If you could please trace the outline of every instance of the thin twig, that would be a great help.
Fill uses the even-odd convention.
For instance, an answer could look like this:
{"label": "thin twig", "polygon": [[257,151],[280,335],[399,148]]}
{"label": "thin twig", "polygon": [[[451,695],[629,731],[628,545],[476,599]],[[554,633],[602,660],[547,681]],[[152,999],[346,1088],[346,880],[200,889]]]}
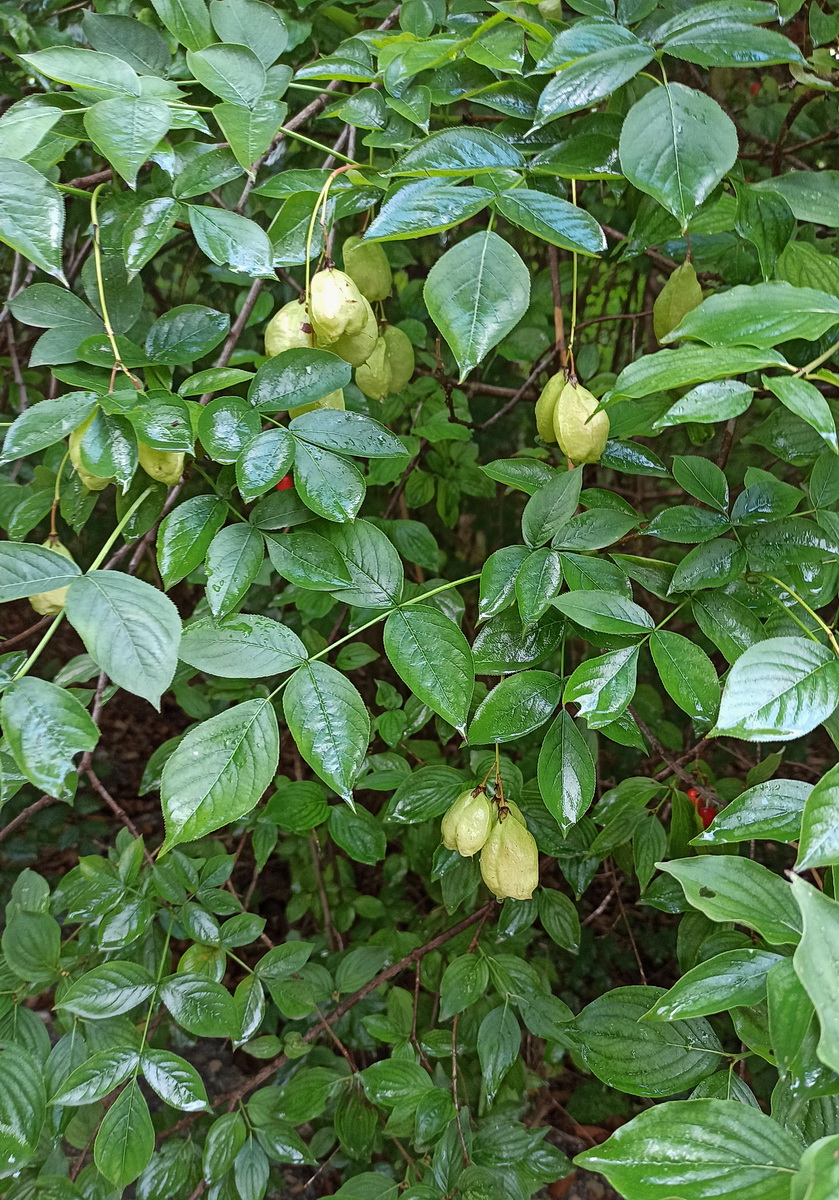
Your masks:
{"label": "thin twig", "polygon": [[10,638],[0,641],[0,652],[4,653],[12,647],[28,639],[32,636],[46,627],[53,618],[46,616],[24,631]]}
{"label": "thin twig", "polygon": [[39,799],[22,811],[5,825],[0,831],[0,842],[9,837],[14,830],[27,821],[29,817],[35,814],[55,802],[57,798],[47,795],[42,795]]}

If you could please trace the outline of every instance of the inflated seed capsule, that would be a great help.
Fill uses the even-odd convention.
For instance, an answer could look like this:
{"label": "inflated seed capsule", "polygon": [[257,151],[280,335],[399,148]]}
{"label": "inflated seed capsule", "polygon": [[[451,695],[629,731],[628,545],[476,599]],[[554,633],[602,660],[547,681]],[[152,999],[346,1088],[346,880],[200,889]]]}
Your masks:
{"label": "inflated seed capsule", "polygon": [[183,452],[160,451],[149,446],[142,441],[138,441],[138,454],[139,464],[150,477],[168,486],[174,486],[181,478],[184,468],[185,456]]}
{"label": "inflated seed capsule", "polygon": [[91,491],[101,491],[110,485],[115,477],[100,477],[91,472],[86,468],[81,459],[81,442],[85,432],[91,424],[95,414],[91,414],[83,423],[69,434],[69,455],[71,463],[84,486]]}
{"label": "inflated seed capsule", "polygon": [[446,812],[442,819],[441,830],[443,843],[448,850],[455,850],[463,856],[472,856],[482,848],[488,837],[493,817],[493,808],[483,789],[475,788],[463,792]]}
{"label": "inflated seed capsule", "polygon": [[[29,601],[35,612],[43,616],[54,616],[63,610],[67,593],[70,585],[30,596]],[[75,561],[69,551],[58,538],[51,536],[42,544],[44,548],[48,549],[73,562]]]}
{"label": "inflated seed capsule", "polygon": [[687,261],[679,266],[671,273],[653,305],[653,321],[655,337],[660,342],[681,323],[682,319],[702,302],[702,290],[692,263]]}
{"label": "inflated seed capsule", "polygon": [[598,401],[593,394],[579,384],[569,381],[562,390],[554,411],[554,431],[561,450],[575,464],[598,462],[603,454],[609,435],[610,423],[605,411],[597,412]]}
{"label": "inflated seed capsule", "polygon": [[386,355],[388,366],[390,370],[390,392],[399,393],[410,382],[413,377],[415,366],[414,348],[410,340],[402,330],[394,326],[387,326],[381,334],[386,346]]}
{"label": "inflated seed capsule", "polygon": [[293,300],[282,307],[274,314],[265,329],[264,338],[265,353],[267,357],[273,357],[289,349],[312,347],[314,341],[313,332],[306,307],[297,300]]}
{"label": "inflated seed capsule", "polygon": [[375,346],[379,335],[378,324],[374,313],[368,301],[364,297],[362,301],[365,308],[367,316],[363,327],[359,333],[351,335],[344,335],[328,345],[329,351],[336,354],[354,367],[360,367],[367,361]]}
{"label": "inflated seed capsule", "polygon": [[567,380],[564,372],[558,372],[549,378],[536,403],[534,412],[538,434],[545,442],[555,443],[557,439],[554,427],[554,412],[561,393]]}
{"label": "inflated seed capsule", "polygon": [[507,898],[519,900],[530,899],[539,881],[537,845],[533,837],[524,825],[509,812],[505,806],[499,810],[499,819],[492,828],[481,852],[480,866],[482,876],[486,884],[499,900]]}
{"label": "inflated seed capsule", "polygon": [[354,282],[347,274],[334,268],[328,268],[315,273],[311,280],[309,305],[312,325],[318,342],[328,345],[344,335],[353,335],[361,332],[367,320],[367,311],[363,303],[364,298]]}
{"label": "inflated seed capsule", "polygon": [[357,369],[355,379],[360,390],[371,399],[383,400],[392,389],[391,384],[391,371],[387,354],[387,343],[384,338],[380,336],[367,362]]}
{"label": "inflated seed capsule", "polygon": [[362,295],[369,301],[383,300],[390,295],[392,284],[392,274],[390,265],[384,250],[380,243],[366,243],[358,236],[351,236],[344,241],[342,251],[345,271],[355,283]]}

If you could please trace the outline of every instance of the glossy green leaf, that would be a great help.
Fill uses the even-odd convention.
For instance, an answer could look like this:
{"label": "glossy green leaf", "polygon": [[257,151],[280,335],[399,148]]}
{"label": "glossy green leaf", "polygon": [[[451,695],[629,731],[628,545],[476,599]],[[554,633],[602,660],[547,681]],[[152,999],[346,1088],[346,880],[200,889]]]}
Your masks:
{"label": "glossy green leaf", "polygon": [[194,840],[246,814],[254,807],[273,779],[279,756],[279,734],[273,706],[264,700],[254,699],[236,705],[190,729],[165,764],[161,781],[161,798],[166,826],[165,851],[180,843]]}
{"label": "glossy green leaf", "polygon": [[682,886],[689,903],[714,921],[735,921],[757,931],[763,939],[773,945],[795,945],[800,939],[801,921],[789,884],[761,864],[750,859],[733,856],[706,856],[657,864],[659,868],[677,879]]}
{"label": "glossy green leaf", "polygon": [[569,714],[563,710],[559,715],[546,734],[539,753],[538,766],[538,781],[541,794],[546,806],[557,821],[564,835],[586,812],[594,796],[596,779],[594,762],[588,745]]}
{"label": "glossy green leaf", "polygon": [[248,523],[237,523],[226,527],[216,534],[207,551],[206,564],[207,580],[206,591],[208,604],[214,617],[223,617],[238,607],[262,565],[264,554],[264,542],[261,534]]}
{"label": "glossy green leaf", "polygon": [[423,294],[431,318],[449,345],[458,362],[462,381],[497,343],[511,331],[525,313],[530,298],[530,278],[528,270],[516,251],[495,233],[488,231],[473,234],[447,251],[433,266],[427,277]]}
{"label": "glossy green leaf", "polygon": [[386,200],[366,231],[365,240],[370,242],[409,239],[446,230],[469,219],[485,208],[494,195],[490,189],[474,186],[456,186],[432,179],[410,183],[398,188]]}
{"label": "glossy green leaf", "polygon": [[323,350],[293,349],[282,352],[267,361],[257,372],[248,391],[248,400],[254,407],[267,412],[278,412],[318,400],[348,385],[352,376],[352,368],[335,354]]}
{"label": "glossy green leaf", "polygon": [[384,630],[384,647],[389,660],[400,677],[423,703],[465,735],[475,680],[472,653],[466,638],[455,623],[436,609],[422,604],[395,610],[387,619]]}
{"label": "glossy green leaf", "polygon": [[549,672],[531,670],[508,676],[492,689],[478,707],[468,728],[468,742],[473,745],[514,741],[537,729],[548,720],[559,702],[561,691],[561,680]]}
{"label": "glossy green leaf", "polygon": [[179,650],[179,658],[197,670],[222,678],[259,678],[278,674],[294,669],[307,657],[304,645],[292,630],[267,617],[237,613],[214,622],[204,618],[190,624],[184,631]]}
{"label": "glossy green leaf", "polygon": [[726,805],[715,817],[709,828],[696,836],[692,844],[703,845],[732,844],[759,838],[768,838],[781,841],[790,841],[798,839],[802,826],[802,815],[808,797],[813,790],[810,784],[791,779],[770,779],[746,790]]}
{"label": "glossy green leaf", "polygon": [[76,785],[75,757],[82,752],[92,752],[99,739],[99,732],[83,705],[69,692],[48,681],[29,676],[12,682],[3,692],[0,701],[3,728],[11,752],[22,773],[33,785],[49,795],[64,799],[72,798]]}
{"label": "glossy green leaf", "polygon": [[779,954],[755,948],[724,952],[704,961],[685,973],[678,982],[656,1001],[645,1016],[646,1020],[657,1022],[712,1014],[735,1007],[756,1005],[765,999],[767,975],[772,966],[783,960]]}
{"label": "glossy green leaf", "polygon": [[293,675],[283,694],[283,710],[291,733],[304,759],[321,778],[348,802],[352,800],[352,789],[367,751],[370,734],[370,721],[367,708],[353,684],[341,673],[323,662],[310,662]]}
{"label": "glossy green leaf", "polygon": [[7,602],[67,586],[81,574],[80,569],[74,562],[51,550],[34,544],[13,542],[0,542],[0,602]]}
{"label": "glossy green leaf", "polygon": [[605,236],[596,221],[591,215],[562,199],[546,193],[529,189],[517,188],[502,194],[495,203],[498,211],[512,223],[521,227],[549,243],[570,251],[590,255],[597,255],[606,248]]}
{"label": "glossy green leaf", "polygon": [[839,962],[839,903],[796,876],[792,877],[792,889],[800,911],[803,924],[802,939],[794,954],[795,972],[814,1005],[820,1022],[820,1036],[818,1044],[818,1058],[833,1071],[839,1070],[839,1024],[835,1002],[835,982],[837,966]]}
{"label": "glossy green leaf", "polygon": [[[839,865],[839,767],[834,766],[818,780],[806,798],[801,816],[798,855],[795,866],[796,870],[801,871],[809,868]],[[792,836],[797,836],[797,830]]]}
{"label": "glossy green leaf", "polygon": [[713,346],[730,346],[743,345],[766,349],[796,337],[815,340],[839,322],[839,298],[809,288],[795,287],[785,282],[773,282],[748,286],[742,285],[711,296],[684,317],[679,326],[663,339],[668,342],[694,337]]}
{"label": "glossy green leaf", "polygon": [[151,98],[114,97],[99,102],[87,109],[84,117],[85,127],[91,139],[102,153],[131,187],[135,186],[138,171],[170,127],[170,110],[162,101]]}
{"label": "glossy green leaf", "polygon": [[649,645],[652,657],[664,687],[677,705],[695,720],[710,722],[715,716],[720,702],[720,687],[716,671],[706,653],[697,645],[681,635],[665,630],[653,632]]}

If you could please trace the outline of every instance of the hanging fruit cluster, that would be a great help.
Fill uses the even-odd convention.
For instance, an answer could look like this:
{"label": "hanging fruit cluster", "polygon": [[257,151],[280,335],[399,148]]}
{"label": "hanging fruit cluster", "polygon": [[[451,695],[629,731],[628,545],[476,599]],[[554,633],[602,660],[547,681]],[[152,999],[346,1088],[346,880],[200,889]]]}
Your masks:
{"label": "hanging fruit cluster", "polygon": [[441,827],[443,844],[448,849],[470,857],[479,852],[481,874],[487,886],[499,901],[508,898],[519,900],[530,899],[539,881],[537,844],[526,826],[523,814],[513,802],[488,798],[486,788],[482,785],[462,793],[443,816]]}
{"label": "hanging fruit cluster", "polygon": [[545,442],[558,443],[563,453],[573,464],[594,463],[599,462],[607,443],[610,427],[609,419],[604,411],[598,411],[598,401],[592,393],[580,385],[575,377],[561,370],[550,378],[541,393],[535,407],[536,430]]}
{"label": "hanging fruit cluster", "polygon": [[[312,275],[308,294],[286,304],[273,316],[265,330],[265,353],[270,358],[290,349],[315,347],[332,351],[356,369],[356,385],[369,399],[382,400],[390,393],[401,391],[412,378],[415,364],[413,346],[404,332],[395,326],[380,327],[371,303],[382,302],[391,293],[392,277],[390,265],[382,247],[376,243],[365,243],[357,235],[346,239],[342,247],[344,271],[330,265]],[[291,411],[292,417],[312,408],[344,408],[343,391],[336,391],[313,404]]]}

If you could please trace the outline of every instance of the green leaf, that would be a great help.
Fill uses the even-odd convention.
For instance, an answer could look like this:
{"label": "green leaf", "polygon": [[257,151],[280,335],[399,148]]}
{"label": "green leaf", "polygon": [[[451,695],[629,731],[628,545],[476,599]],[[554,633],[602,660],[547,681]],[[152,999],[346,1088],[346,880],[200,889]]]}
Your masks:
{"label": "green leaf", "polygon": [[717,465],[709,460],[696,456],[673,456],[673,476],[683,489],[703,503],[724,512],[728,509],[729,494],[728,483],[724,473]]}
{"label": "green leaf", "polygon": [[332,392],[347,387],[352,377],[352,367],[332,352],[314,349],[291,349],[272,357],[258,369],[248,390],[248,400],[255,408],[272,413],[296,407],[322,399]]}
{"label": "green leaf", "polygon": [[230,323],[229,315],[201,305],[185,304],[170,310],[154,322],[146,338],[145,349],[150,359],[154,362],[170,366],[184,365],[208,353],[218,345],[227,334]]}
{"label": "green leaf", "polygon": [[175,508],[162,522],[158,534],[157,549],[158,563],[166,588],[170,587],[184,578],[202,563],[213,539],[224,523],[227,513],[225,503],[213,494],[192,497]]}
{"label": "green leaf", "polygon": [[348,802],[352,801],[352,789],[366,755],[370,734],[370,721],[367,708],[355,687],[338,671],[322,662],[315,661],[307,664],[293,675],[283,694],[283,705],[286,721],[303,758],[323,780]]}
{"label": "green leaf", "polygon": [[43,106],[29,102],[25,98],[6,109],[0,121],[0,157],[9,160],[20,160],[25,158],[39,146],[62,115],[61,110],[50,106]]}
{"label": "green leaf", "polygon": [[383,425],[370,417],[360,413],[330,409],[318,409],[294,418],[289,424],[289,430],[295,436],[322,448],[342,454],[371,458],[401,457],[406,455],[405,445]]}
{"label": "green leaf", "polygon": [[170,124],[170,111],[166,104],[153,98],[114,97],[96,103],[86,110],[84,117],[85,128],[90,138],[104,156],[131,187],[135,187],[137,173],[160,141],[167,134]]}
{"label": "green leaf", "polygon": [[757,931],[759,935],[772,945],[797,944],[801,928],[800,917],[788,883],[761,864],[750,859],[728,855],[706,856],[656,864],[663,871],[675,877],[681,885],[690,904],[712,920],[720,922],[734,921]]}
{"label": "green leaf", "polygon": [[69,987],[56,1002],[56,1007],[89,1020],[102,1020],[119,1016],[131,1011],[150,997],[154,991],[155,985],[153,976],[144,966],[128,961],[114,960],[105,964],[95,967],[73,983]]}
{"label": "green leaf", "polygon": [[388,537],[372,524],[358,519],[350,523],[332,524],[319,528],[318,533],[327,539],[340,554],[350,574],[351,585],[342,587],[341,600],[358,607],[379,609],[392,607],[399,602],[403,583],[403,568],[398,554]]}
{"label": "green leaf", "polygon": [[281,536],[266,536],[266,543],[271,564],[277,572],[296,586],[309,590],[334,592],[350,584],[350,575],[338,550],[325,538],[306,529],[297,531],[293,530]]}
{"label": "green leaf", "polygon": [[9,748],[20,770],[29,782],[49,795],[62,799],[72,799],[76,785],[75,755],[95,749],[100,733],[85,708],[71,693],[45,680],[29,676],[13,682],[4,691],[0,700],[0,714]]}
{"label": "green leaf", "polygon": [[557,609],[583,628],[603,633],[627,636],[647,634],[654,628],[654,621],[646,611],[632,601],[610,592],[595,590],[565,593],[552,602]]}
{"label": "green leaf", "polygon": [[[734,1100],[701,1099],[663,1103],[647,1109],[611,1136],[606,1143],[578,1155],[575,1162],[584,1168],[602,1173],[614,1187],[641,1200],[668,1200],[677,1194],[685,1200],[704,1200],[711,1195],[732,1200],[788,1200],[791,1177],[798,1167],[802,1147],[797,1138],[759,1110]],[[650,1164],[655,1162],[655,1176],[651,1177]]]}
{"label": "green leaf", "polygon": [[666,1026],[640,1021],[646,1012],[664,995],[663,989],[645,986],[629,986],[609,991],[585,1007],[574,1022],[580,1058],[587,1069],[608,1086],[633,1095],[651,1098],[668,1096],[694,1086],[717,1069],[722,1048],[711,1027],[703,1018],[668,1022]]}
{"label": "green leaf", "polygon": [[817,1051],[819,1059],[833,1071],[839,1070],[839,1015],[835,1001],[835,984],[837,968],[839,964],[839,904],[798,877],[792,876],[792,889],[800,911],[803,924],[802,939],[794,954],[795,972],[814,1005],[819,1018],[820,1034]]}
{"label": "green leaf", "polygon": [[354,520],[364,500],[366,489],[364,477],[355,465],[338,455],[298,439],[295,450],[295,488],[300,498],[312,512],[329,521],[340,523]]}
{"label": "green leaf", "polygon": [[205,1110],[208,1106],[207,1094],[202,1079],[193,1065],[181,1057],[166,1050],[148,1048],[144,1051],[141,1065],[143,1073],[148,1084],[164,1102],[181,1111],[191,1112]]}
{"label": "green leaf", "polygon": [[582,467],[577,467],[572,470],[559,473],[536,490],[525,506],[522,518],[522,533],[529,546],[536,547],[548,542],[570,519],[578,506],[582,480]]}
{"label": "green leaf", "polygon": [[6,602],[69,586],[82,573],[75,562],[47,548],[32,544],[0,541],[0,602]]}
{"label": "green leaf", "polygon": [[50,1101],[52,1105],[69,1106],[79,1106],[93,1103],[104,1098],[133,1072],[139,1061],[139,1055],[136,1049],[127,1047],[114,1047],[97,1051],[70,1074]]}
{"label": "green leaf", "polygon": [[432,178],[411,183],[398,187],[388,197],[366,231],[364,240],[368,242],[409,239],[443,231],[470,219],[487,206],[496,194],[489,189],[473,186],[455,186]]}
{"label": "green leaf", "polygon": [[119,686],[159,707],[160,698],[171,682],[176,667],[182,624],[174,604],[156,588],[131,576],[114,571],[92,571],[72,584],[67,594],[65,609],[70,622],[78,632],[95,662]]}
{"label": "green leaf", "polygon": [[222,1177],[230,1168],[239,1151],[244,1144],[247,1133],[245,1122],[240,1112],[229,1112],[216,1119],[210,1128],[205,1143],[203,1159],[203,1173],[210,1182],[214,1182]]}
{"label": "green leaf", "polygon": [[477,1034],[477,1050],[488,1104],[492,1104],[504,1078],[518,1057],[521,1043],[521,1029],[511,1007],[506,1003],[495,1008],[483,1018]]}
{"label": "green leaf", "polygon": [[790,779],[771,779],[748,789],[732,800],[715,817],[710,827],[691,840],[694,845],[712,845],[731,844],[763,838],[781,841],[796,841],[801,831],[805,803],[812,790],[812,785]]}
{"label": "green leaf", "polygon": [[[799,872],[809,868],[839,865],[839,767],[834,766],[819,779],[806,798],[801,818],[799,847],[795,868]],[[789,840],[798,836],[796,831]],[[803,791],[805,785],[798,785]]]}
{"label": "green leaf", "polygon": [[359,1074],[368,1100],[383,1107],[392,1108],[400,1104],[417,1100],[421,1094],[433,1088],[432,1080],[426,1071],[417,1063],[395,1059],[391,1059],[374,1063]]}
{"label": "green leaf", "polygon": [[685,346],[677,350],[665,350],[636,359],[621,371],[613,387],[612,396],[639,399],[660,391],[695,385],[772,366],[786,367],[786,360],[778,353],[768,350],[762,351],[747,347],[723,347],[714,348]]}
{"label": "green leaf", "polygon": [[277,768],[279,753],[279,736],[276,717],[271,703],[261,699],[254,699],[237,705],[190,729],[164,765],[161,781],[161,794],[166,830],[162,853],[183,842],[194,840],[247,814],[270,785]]}
{"label": "green leaf", "polygon": [[702,1016],[725,1011],[733,1007],[749,1007],[760,1003],[766,998],[766,980],[771,967],[784,959],[778,954],[755,947],[721,953],[700,963],[681,977],[674,986],[658,998],[644,1018],[649,1021],[669,1021],[679,1018]]}
{"label": "green leaf", "polygon": [[258,56],[266,68],[276,61],[286,48],[289,39],[283,15],[260,0],[219,0],[210,9],[211,20],[221,42],[247,46]]}
{"label": "green leaf", "polygon": [[136,73],[125,61],[111,54],[66,46],[55,46],[29,55],[20,56],[33,70],[53,80],[88,91],[137,96],[141,94],[140,82]]}
{"label": "green leaf", "polygon": [[170,238],[174,224],[181,208],[173,198],[159,197],[139,205],[128,215],[123,229],[122,246],[125,265],[130,272],[138,272],[158,253]]}
{"label": "green leaf", "polygon": [[573,902],[564,894],[551,888],[541,888],[538,893],[539,918],[547,933],[556,944],[574,954],[579,953],[581,932],[579,915]]}
{"label": "green leaf", "polygon": [[750,405],[754,394],[753,388],[736,380],[724,380],[695,386],[654,422],[654,427],[659,429],[689,422],[707,424],[730,420],[746,411]]}
{"label": "green leaf", "polygon": [[814,341],[839,322],[839,299],[811,288],[797,287],[785,282],[771,282],[749,286],[741,285],[710,296],[683,318],[679,326],[664,338],[665,343],[692,337],[715,346],[731,346],[742,345],[765,349],[797,337]]}
{"label": "green leaf", "polygon": [[[347,855],[355,861],[373,865],[385,858],[387,844],[385,834],[379,822],[363,808],[357,808],[354,812],[346,804],[329,808],[328,824],[330,836]],[[355,991],[354,987],[345,987],[341,990]],[[376,971],[380,968],[377,963]]]}
{"label": "green leaf", "polygon": [[38,171],[26,163],[0,158],[0,240],[48,273],[64,281],[62,266],[62,243],[64,224],[64,205],[61,193]]}
{"label": "green leaf", "polygon": [[179,657],[195,669],[220,678],[242,679],[272,676],[294,669],[307,657],[305,646],[293,631],[268,617],[238,613],[215,622],[204,618],[190,624],[184,631],[179,650]]}
{"label": "green leaf", "polygon": [[216,534],[208,548],[206,562],[207,582],[206,586],[207,602],[214,617],[224,617],[241,603],[260,568],[264,558],[264,542],[260,532],[247,523],[241,522],[224,527]]}
{"label": "green leaf", "polygon": [[720,700],[720,686],[715,668],[707,654],[697,645],[681,635],[666,631],[655,631],[651,637],[649,645],[653,660],[665,689],[677,705],[693,719],[710,723],[716,715]]}
{"label": "green leaf", "polygon": [[564,835],[586,812],[594,796],[596,780],[594,762],[588,745],[569,714],[563,710],[558,716],[543,740],[538,759],[538,781],[541,794],[546,806],[557,821]]}
{"label": "green leaf", "polygon": [[21,1046],[7,1044],[0,1056],[0,1152],[6,1177],[11,1173],[16,1173],[37,1151],[46,1115],[46,1101],[43,1070],[28,1051]]}
{"label": "green leaf", "polygon": [[565,703],[573,702],[579,705],[579,715],[585,716],[590,729],[603,728],[619,718],[624,713],[635,693],[639,650],[636,645],[618,649],[601,656],[585,660],[576,668],[567,681],[563,698]]}
{"label": "green leaf", "polygon": [[444,1021],[467,1008],[486,993],[489,980],[489,972],[486,959],[473,953],[466,953],[452,960],[444,971],[440,984],[440,1019]]}
{"label": "green leaf", "polygon": [[504,193],[496,201],[497,210],[510,221],[547,242],[567,250],[588,255],[599,255],[606,247],[606,239],[598,223],[589,213],[560,198],[544,192],[522,188],[517,188]]}
{"label": "green leaf", "polygon": [[483,129],[473,128],[459,128],[439,131],[429,136],[400,157],[391,170],[395,175],[473,175],[500,169],[520,169],[525,165],[522,156],[509,141]]}
{"label": "green leaf", "polygon": [[711,736],[735,736],[748,741],[787,741],[803,736],[828,718],[839,704],[839,661],[831,650],[804,637],[780,637],[768,639],[751,646],[737,659],[727,677],[716,727]]}
{"label": "green leaf", "polygon": [[505,677],[483,700],[476,711],[468,730],[468,740],[471,745],[515,741],[543,725],[550,717],[560,700],[562,684],[560,679],[550,672],[529,670]]}
{"label": "green leaf", "polygon": [[836,228],[839,223],[839,214],[836,210],[835,199],[836,189],[839,184],[839,172],[828,170],[815,172],[796,170],[783,175],[763,180],[753,186],[759,189],[777,192],[787,201],[795,217],[800,221]]}
{"label": "green leaf", "polygon": [[668,541],[680,543],[699,543],[707,541],[727,532],[731,526],[726,514],[688,505],[677,505],[663,510],[655,516],[646,529],[647,534]]}
{"label": "green leaf", "polygon": [[652,47],[644,43],[622,26],[605,22],[601,25],[587,24],[576,25],[555,37],[544,55],[539,61],[537,69],[542,72],[560,68],[545,88],[539,100],[537,128],[561,116],[595,104],[625,84],[649,63],[654,54]]}
{"label": "green leaf", "polygon": [[770,377],[762,376],[762,382],[781,402],[789,410],[813,427],[835,453],[839,453],[839,448],[834,417],[826,400],[815,386],[805,380],[793,377]]}
{"label": "green leaf", "polygon": [[677,566],[669,585],[668,594],[711,588],[720,588],[738,578],[746,568],[746,553],[734,539],[718,538],[696,547],[687,554]]}
{"label": "green leaf", "polygon": [[267,235],[255,222],[236,213],[210,206],[188,205],[188,213],[190,226],[198,244],[212,262],[249,276],[274,278],[273,253],[271,242]]}
{"label": "green leaf", "polygon": [[233,1037],[238,1025],[237,1016],[233,998],[222,985],[200,974],[180,972],[164,980],[160,988],[160,997],[177,1023],[197,1037]]}
{"label": "green leaf", "polygon": [[82,26],[86,37],[95,50],[101,51],[122,59],[141,75],[164,75],[171,64],[171,55],[164,39],[156,29],[127,16],[96,13],[88,10],[82,14]]}
{"label": "green leaf", "polygon": [[206,3],[202,0],[152,0],[152,4],[163,25],[190,51],[198,51],[211,44],[214,38]]}
{"label": "green leaf", "polygon": [[487,231],[473,234],[447,251],[433,266],[425,282],[423,293],[430,316],[450,347],[459,365],[461,382],[491,349],[508,334],[525,314],[530,299],[530,276],[527,268],[515,250],[494,232]]}
{"label": "green leaf", "polygon": [[[260,434],[262,423],[258,414],[239,396],[219,396],[209,402],[199,414],[197,426],[197,436],[207,454],[217,462],[230,463],[237,461],[245,446]],[[289,441],[286,431],[281,431]]]}
{"label": "green leaf", "polygon": [[3,461],[9,461],[29,455],[56,443],[71,432],[93,412],[98,401],[95,393],[84,391],[69,392],[53,400],[43,400],[22,412],[13,422],[7,433],[3,447]]}
{"label": "green leaf", "polygon": [[[287,114],[287,105],[263,98],[250,109],[234,103],[220,103],[213,108],[214,116],[230,146],[238,164],[246,170],[250,169],[270,146]],[[226,0],[215,0],[221,4]],[[257,4],[261,0],[252,0]]]}
{"label": "green leaf", "polygon": [[[514,588],[522,620],[526,624],[538,620],[548,609],[554,596],[558,593],[561,584],[563,570],[562,557],[554,550],[543,547],[532,552],[523,560],[514,575]],[[509,576],[502,581],[505,589],[510,585]],[[493,582],[490,572],[486,577],[486,582]],[[511,547],[512,551],[518,551],[519,547]],[[499,566],[505,561],[503,554]],[[485,579],[482,571],[482,588]]]}
{"label": "green leaf", "polygon": [[262,96],[266,82],[265,69],[256,54],[245,45],[213,45],[197,51],[187,50],[187,65],[194,76],[203,86],[225,101],[248,107],[253,106]]}
{"label": "green leaf", "polygon": [[742,21],[711,19],[699,21],[667,38],[662,45],[662,51],[672,56],[705,67],[728,67],[765,66],[781,63],[804,63],[800,51],[791,41],[775,31],[757,28]]}
{"label": "green leaf", "polygon": [[463,634],[455,623],[438,610],[423,604],[393,611],[386,620],[384,631],[384,649],[391,663],[399,676],[422,702],[465,735],[475,678],[471,649]]}
{"label": "green leaf", "polygon": [[683,230],[694,212],[710,194],[734,164],[738,151],[737,133],[732,121],[711,97],[678,83],[656,86],[631,108],[623,124],[620,139],[620,157],[623,173],[639,190],[649,195],[676,217]]}

